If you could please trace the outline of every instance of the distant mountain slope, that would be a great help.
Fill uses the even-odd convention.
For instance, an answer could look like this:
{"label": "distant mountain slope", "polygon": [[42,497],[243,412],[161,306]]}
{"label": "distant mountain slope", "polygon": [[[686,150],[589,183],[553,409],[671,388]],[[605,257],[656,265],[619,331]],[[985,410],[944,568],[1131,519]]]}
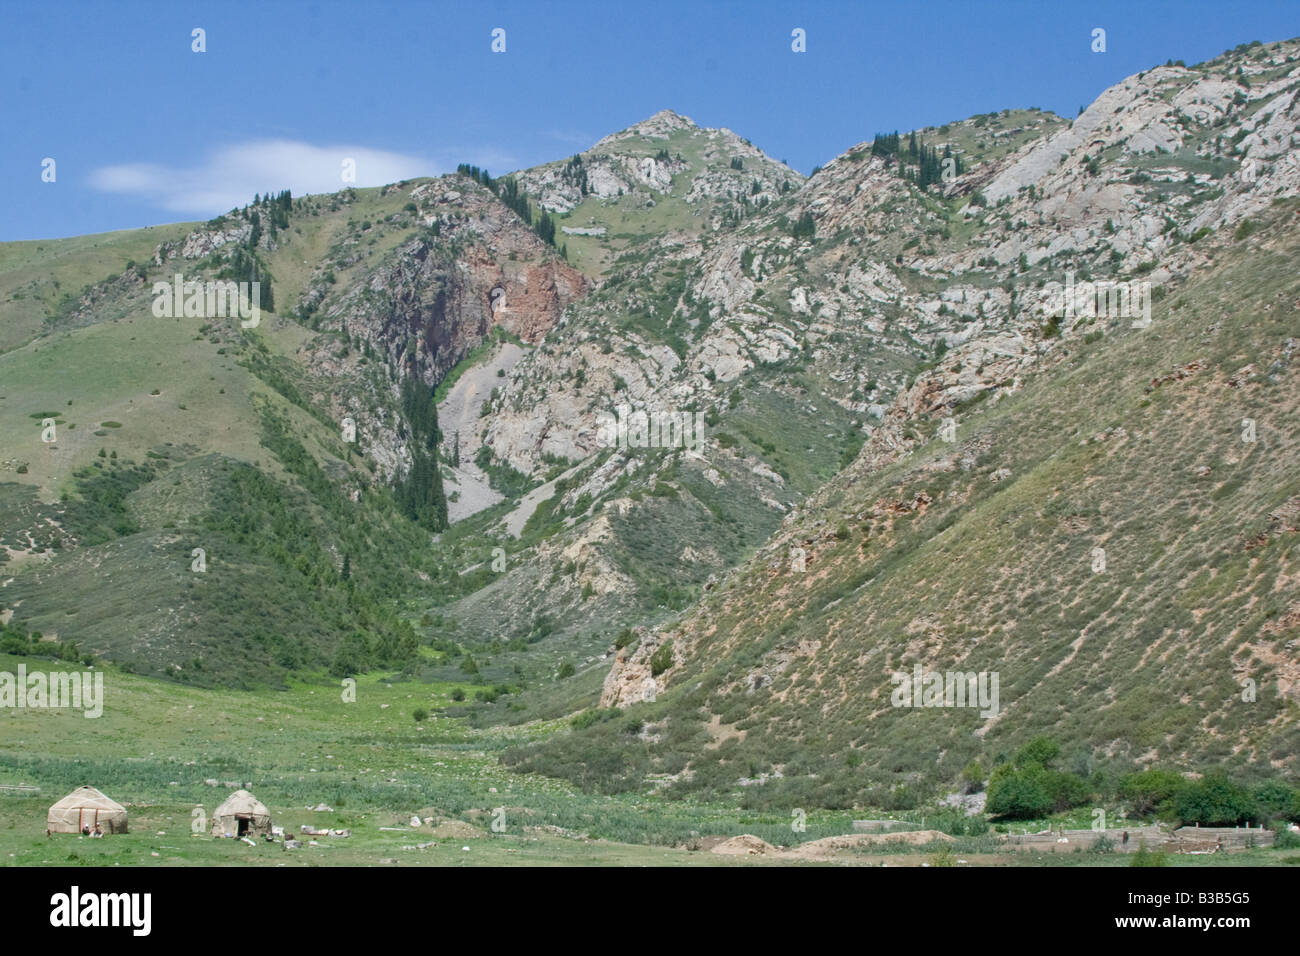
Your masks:
{"label": "distant mountain slope", "polygon": [[[29,329],[33,337],[0,356],[0,413],[5,509],[0,525],[5,605],[22,626],[149,673],[200,683],[277,684],[287,672],[414,666],[419,642],[404,601],[437,576],[455,580],[464,563],[450,564],[430,543],[445,506],[426,447],[439,445],[431,390],[458,361],[500,330],[534,339],[545,332],[586,283],[489,191],[457,175],[440,180],[318,197],[269,196],[203,225],[106,237],[104,242],[59,241],[51,266],[27,262],[25,244],[0,248],[0,262],[34,271],[116,255],[120,271],[67,298]],[[263,312],[246,326],[238,314],[159,317],[153,289],[180,274],[184,282],[220,279],[260,281]],[[125,256],[148,237],[152,250],[129,263]],[[512,314],[494,307],[502,290],[516,308]]]}

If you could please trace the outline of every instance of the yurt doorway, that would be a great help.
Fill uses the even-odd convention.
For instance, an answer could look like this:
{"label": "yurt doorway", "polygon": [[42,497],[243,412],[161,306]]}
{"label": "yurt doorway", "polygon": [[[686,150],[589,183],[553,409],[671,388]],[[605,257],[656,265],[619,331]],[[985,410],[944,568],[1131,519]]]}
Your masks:
{"label": "yurt doorway", "polygon": [[237,832],[236,836],[240,838],[245,837],[250,828],[251,822],[251,818],[247,815],[237,815]]}

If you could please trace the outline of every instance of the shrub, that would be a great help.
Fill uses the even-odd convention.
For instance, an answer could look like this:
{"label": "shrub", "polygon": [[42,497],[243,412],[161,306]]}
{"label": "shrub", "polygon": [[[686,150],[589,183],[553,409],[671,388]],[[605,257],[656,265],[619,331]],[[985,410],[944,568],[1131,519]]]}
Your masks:
{"label": "shrub", "polygon": [[1120,782],[1120,792],[1123,797],[1131,802],[1133,812],[1139,816],[1144,816],[1158,809],[1162,804],[1166,804],[1185,784],[1184,778],[1172,771],[1153,769],[1125,776]]}
{"label": "shrub", "polygon": [[1030,741],[1018,750],[1013,761],[1017,767],[1026,768],[1034,765],[1044,768],[1050,767],[1053,761],[1059,756],[1060,750],[1059,744],[1047,736],[1040,736]]}
{"label": "shrub", "polygon": [[673,663],[673,641],[666,641],[650,658],[651,675],[655,678],[671,667]]}
{"label": "shrub", "polygon": [[0,653],[5,653],[19,655],[24,655],[31,652],[31,648],[25,635],[15,631],[6,631],[0,637]]}
{"label": "shrub", "polygon": [[990,815],[1013,819],[1026,819],[1045,816],[1053,809],[1054,801],[1043,781],[1043,771],[1039,770],[1016,771],[1003,775],[995,774],[989,783],[986,810]]}
{"label": "shrub", "polygon": [[1046,771],[1043,776],[1042,785],[1052,799],[1054,811],[1063,811],[1087,802],[1090,792],[1087,782],[1082,778],[1074,774],[1057,771]]}
{"label": "shrub", "polygon": [[1114,852],[1115,848],[1115,842],[1107,835],[1104,832],[1097,840],[1090,849],[1090,852],[1101,854]]}
{"label": "shrub", "polygon": [[979,760],[972,760],[962,771],[963,788],[966,793],[976,793],[984,788],[986,775],[982,765]]}
{"label": "shrub", "polygon": [[416,708],[411,715],[416,723],[423,723],[428,719],[429,715],[428,711],[423,708]]}
{"label": "shrub", "polygon": [[1255,790],[1254,798],[1260,813],[1272,820],[1289,819],[1296,808],[1300,806],[1300,792],[1294,790],[1280,781],[1270,781],[1261,785]]}
{"label": "shrub", "polygon": [[930,856],[928,861],[931,867],[950,867],[956,865],[956,855],[952,845],[944,844]]}
{"label": "shrub", "polygon": [[1235,826],[1251,820],[1257,813],[1257,807],[1254,799],[1245,789],[1233,783],[1223,775],[1215,773],[1183,786],[1173,797],[1173,810],[1184,824],[1197,823],[1204,826]]}
{"label": "shrub", "polygon": [[1300,834],[1285,828],[1279,830],[1276,834],[1273,846],[1276,849],[1300,849]]}

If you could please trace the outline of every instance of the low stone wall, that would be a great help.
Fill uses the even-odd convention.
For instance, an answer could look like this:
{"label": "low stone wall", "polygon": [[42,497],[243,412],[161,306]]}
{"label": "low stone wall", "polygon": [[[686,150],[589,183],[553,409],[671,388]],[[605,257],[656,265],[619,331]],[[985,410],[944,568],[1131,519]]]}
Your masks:
{"label": "low stone wall", "polygon": [[1223,851],[1272,846],[1275,835],[1273,831],[1263,828],[1240,827],[1236,828],[1184,827],[1174,830],[1159,826],[1117,827],[1104,831],[1084,830],[1055,830],[1045,833],[1007,834],[1005,840],[1010,845],[1040,852],[1073,852],[1075,848],[1092,849],[1103,836],[1110,840],[1116,852],[1136,852],[1142,845],[1151,850],[1162,850],[1175,853],[1199,853],[1212,852],[1221,847]]}
{"label": "low stone wall", "polygon": [[1207,847],[1211,849],[1220,844],[1225,850],[1246,848],[1254,846],[1273,846],[1275,832],[1262,827],[1184,827],[1175,830],[1173,835],[1176,841],[1202,849]]}
{"label": "low stone wall", "polygon": [[1169,830],[1156,826],[1113,828],[1103,831],[1080,829],[1054,830],[1048,833],[1008,834],[1005,839],[1011,845],[1041,852],[1072,852],[1077,848],[1092,849],[1103,836],[1112,843],[1115,850],[1121,852],[1135,852],[1143,843],[1149,849],[1154,849],[1165,844],[1172,836]]}
{"label": "low stone wall", "polygon": [[918,830],[922,827],[914,822],[881,819],[883,820],[852,820],[852,828],[854,832],[873,833],[880,833],[904,830]]}

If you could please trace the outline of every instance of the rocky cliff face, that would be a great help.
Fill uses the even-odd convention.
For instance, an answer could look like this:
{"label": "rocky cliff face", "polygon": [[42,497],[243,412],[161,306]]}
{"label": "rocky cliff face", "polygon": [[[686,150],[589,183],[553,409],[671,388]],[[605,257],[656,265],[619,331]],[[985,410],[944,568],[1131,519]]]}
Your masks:
{"label": "rocky cliff face", "polygon": [[[317,262],[294,303],[278,302],[279,310],[309,318],[317,334],[304,341],[295,354],[314,403],[339,422],[348,417],[356,423],[357,441],[376,464],[380,480],[390,480],[409,465],[397,403],[401,379],[411,373],[432,387],[496,328],[533,345],[558,323],[566,307],[588,293],[589,282],[487,189],[459,175],[392,189],[409,199],[408,207],[388,222],[404,239],[376,261],[367,248],[366,230],[353,223]],[[234,251],[247,249],[254,228],[250,222],[223,216],[177,242],[161,244],[155,252],[155,263],[189,263],[192,270],[228,259]],[[272,231],[262,231],[256,249],[274,263],[280,244]],[[345,191],[331,201],[346,208],[356,195]],[[340,353],[340,338],[352,347]]]}

